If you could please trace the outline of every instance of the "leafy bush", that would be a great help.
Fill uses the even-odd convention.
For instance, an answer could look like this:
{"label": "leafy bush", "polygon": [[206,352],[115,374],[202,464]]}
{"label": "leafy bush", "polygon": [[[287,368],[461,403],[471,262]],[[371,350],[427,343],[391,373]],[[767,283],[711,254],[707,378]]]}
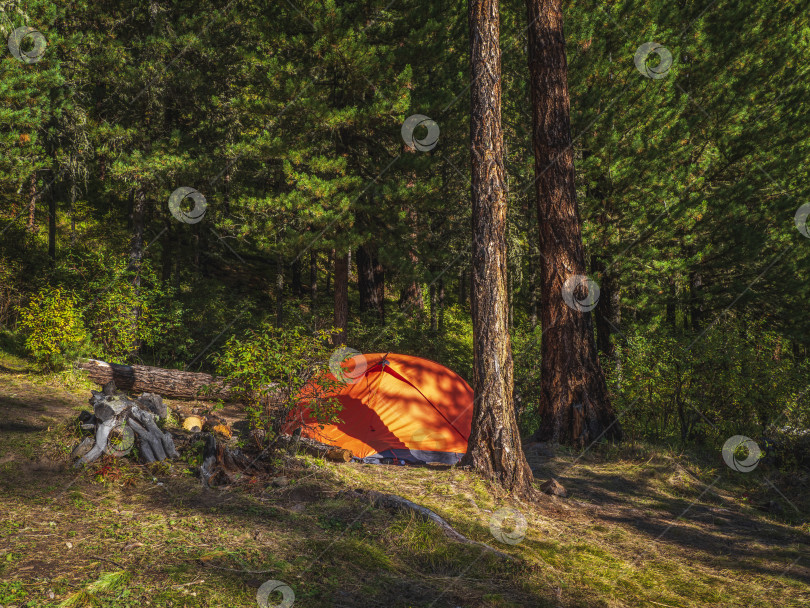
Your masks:
{"label": "leafy bush", "polygon": [[306,396],[310,413],[320,425],[337,422],[340,405],[334,396],[343,386],[341,382],[326,374],[334,350],[328,343],[335,330],[319,331],[313,335],[303,328],[277,328],[265,323],[259,332],[251,331],[242,339],[231,337],[216,360],[219,371],[234,388],[245,404],[252,426],[265,430],[270,441],[277,437],[288,414],[298,404],[301,393]]}
{"label": "leafy bush", "polygon": [[[174,298],[173,290],[161,284],[147,260],[140,269],[140,286],[136,289],[126,268],[126,262],[110,258],[106,264],[113,270],[112,278],[100,274],[89,286],[89,292],[95,296],[88,305],[85,316],[94,343],[99,351],[97,355],[111,362],[122,363],[126,362],[135,344],[148,347],[156,351],[159,358],[173,344],[183,341],[182,322],[183,311]],[[139,311],[137,323],[133,323],[133,311],[136,307]]]}
{"label": "leafy bush", "polygon": [[77,356],[86,342],[87,336],[78,303],[73,296],[59,288],[43,288],[19,312],[19,324],[26,336],[25,345],[35,360],[50,369],[61,367]]}

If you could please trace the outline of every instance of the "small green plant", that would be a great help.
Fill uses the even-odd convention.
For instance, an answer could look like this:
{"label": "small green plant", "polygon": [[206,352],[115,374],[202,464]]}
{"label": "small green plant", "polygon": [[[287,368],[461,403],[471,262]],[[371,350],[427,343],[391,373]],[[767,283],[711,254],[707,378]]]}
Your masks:
{"label": "small green plant", "polygon": [[87,340],[87,336],[84,326],[80,309],[75,298],[60,288],[46,288],[39,291],[20,312],[19,323],[26,336],[25,346],[38,363],[49,369],[54,369],[65,366],[72,358],[79,355]]}

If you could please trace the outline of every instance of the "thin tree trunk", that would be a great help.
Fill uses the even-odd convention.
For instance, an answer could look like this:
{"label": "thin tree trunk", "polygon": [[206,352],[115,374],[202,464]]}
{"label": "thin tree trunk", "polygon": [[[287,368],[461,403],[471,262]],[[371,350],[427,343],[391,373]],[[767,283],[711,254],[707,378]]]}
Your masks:
{"label": "thin tree trunk", "polygon": [[[541,320],[542,324],[540,422],[537,438],[578,445],[601,438],[620,439],[621,431],[608,396],[604,374],[599,362],[595,343],[591,314],[568,306],[563,299],[563,287],[567,280],[577,275],[585,275],[585,263],[574,178],[574,168],[570,129],[570,109],[561,0],[527,0],[529,31],[528,49],[533,119],[533,129],[539,233],[539,248],[543,256],[541,267]],[[574,296],[581,300],[587,295],[579,288]]]}
{"label": "thin tree trunk", "polygon": [[291,282],[291,287],[293,294],[302,295],[303,288],[302,287],[302,265],[299,258],[292,263],[291,268],[292,273]]}
{"label": "thin tree trunk", "polygon": [[133,340],[130,346],[130,356],[137,356],[140,346],[138,327],[141,313],[141,308],[138,302],[141,280],[141,270],[144,254],[144,231],[146,204],[146,194],[142,185],[137,185],[132,194],[131,235],[129,262],[129,270],[133,273],[132,282],[136,302],[130,313],[130,321]]}
{"label": "thin tree trunk", "polygon": [[529,292],[528,296],[529,318],[532,329],[536,327],[538,320],[538,306],[537,283],[538,268],[540,262],[534,237],[535,233],[532,210],[533,205],[531,201],[527,203],[526,216],[527,241],[529,248],[527,259],[528,281],[528,286]]}
{"label": "thin tree trunk", "polygon": [[326,292],[327,297],[332,287],[331,284],[331,279],[334,272],[335,255],[335,251],[336,250],[332,249],[328,256],[326,278]]}
{"label": "thin tree trunk", "polygon": [[471,134],[473,242],[472,250],[473,268],[472,298],[474,350],[473,384],[475,399],[472,426],[467,451],[460,464],[473,467],[485,477],[496,481],[509,491],[521,496],[533,496],[533,476],[523,453],[514,408],[513,362],[510,338],[506,325],[508,321],[507,299],[506,246],[507,201],[501,111],[501,67],[499,41],[499,0],[469,0],[469,22],[471,38]]}
{"label": "thin tree trunk", "polygon": [[70,201],[70,212],[71,230],[70,243],[72,249],[75,245],[77,236],[76,231],[75,210],[76,194],[75,176],[71,176]]}
{"label": "thin tree trunk", "polygon": [[30,188],[29,186],[30,199],[27,224],[27,230],[32,233],[36,232],[36,227],[35,218],[37,194],[36,187],[36,173],[32,173],[30,180]]}
{"label": "thin tree trunk", "polygon": [[376,245],[366,244],[358,248],[356,258],[358,273],[358,289],[360,297],[360,310],[364,312],[372,311],[380,322],[384,324],[384,277],[383,268],[379,260]]}
{"label": "thin tree trunk", "polygon": [[166,228],[163,234],[162,241],[161,278],[161,283],[165,286],[170,284],[171,280],[173,261],[173,249],[174,239],[172,227],[173,223],[167,219],[165,223]]}
{"label": "thin tree trunk", "polygon": [[435,332],[437,329],[437,299],[436,286],[434,282],[431,282],[429,289],[430,313],[430,330]]}
{"label": "thin tree trunk", "polygon": [[48,211],[49,215],[48,220],[48,225],[49,229],[48,236],[48,253],[51,267],[55,266],[56,258],[57,217],[56,199],[56,195],[53,187],[49,189],[48,196]]}
{"label": "thin tree trunk", "polygon": [[310,286],[310,303],[311,313],[315,319],[317,315],[317,292],[318,288],[317,281],[317,253],[314,249],[310,249],[310,256],[309,280]]}
{"label": "thin tree trunk", "polygon": [[279,253],[277,256],[276,281],[276,326],[281,327],[283,323],[284,313],[284,260],[283,255]]}
{"label": "thin tree trunk", "polygon": [[445,290],[445,284],[443,278],[440,278],[438,282],[438,331],[441,335],[444,331],[444,324],[445,302],[446,295]]}
{"label": "thin tree trunk", "polygon": [[340,331],[333,337],[334,345],[345,344],[347,337],[348,313],[348,295],[349,261],[348,254],[339,255],[335,254],[334,301],[334,327]]}

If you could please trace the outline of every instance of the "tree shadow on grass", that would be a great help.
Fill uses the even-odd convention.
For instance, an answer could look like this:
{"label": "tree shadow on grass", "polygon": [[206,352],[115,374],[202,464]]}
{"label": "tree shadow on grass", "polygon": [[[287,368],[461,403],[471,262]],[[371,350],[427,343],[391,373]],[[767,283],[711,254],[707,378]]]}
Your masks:
{"label": "tree shadow on grass", "polygon": [[[633,529],[651,540],[650,544],[637,557],[640,563],[651,557],[657,543],[676,553],[685,563],[696,562],[716,570],[733,570],[786,578],[810,585],[810,536],[798,528],[773,521],[740,502],[736,502],[724,491],[717,492],[717,486],[713,486],[716,476],[707,483],[688,477],[689,485],[670,487],[666,493],[653,485],[680,472],[675,463],[649,465],[634,479],[618,475],[601,475],[585,468],[576,471],[576,475],[561,475],[559,479],[567,489],[571,498],[588,501],[584,506],[589,514],[607,523]],[[779,495],[773,491],[774,498],[779,500]],[[716,482],[722,486],[722,478]],[[671,496],[678,493],[685,496]]]}

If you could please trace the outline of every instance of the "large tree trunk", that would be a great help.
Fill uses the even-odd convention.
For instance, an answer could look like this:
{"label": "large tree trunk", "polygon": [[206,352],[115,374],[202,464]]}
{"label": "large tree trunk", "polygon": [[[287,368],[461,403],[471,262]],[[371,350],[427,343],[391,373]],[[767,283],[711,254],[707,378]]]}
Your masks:
{"label": "large tree trunk", "polygon": [[[575,193],[573,154],[571,143],[567,70],[561,0],[527,0],[529,27],[529,61],[533,115],[533,129],[539,233],[539,248],[543,256],[541,267],[541,321],[542,325],[541,364],[540,427],[536,438],[578,445],[604,437],[619,440],[621,431],[609,400],[604,376],[596,351],[591,314],[566,305],[563,296],[563,287],[567,279],[586,273],[578,206]],[[586,296],[579,287],[575,296],[580,300]]]}
{"label": "large tree trunk", "polygon": [[384,323],[384,273],[382,265],[379,260],[376,245],[366,244],[358,248],[356,259],[358,271],[358,287],[360,298],[360,310],[363,312],[372,311],[381,323]]}
{"label": "large tree trunk", "polygon": [[333,343],[337,345],[345,343],[347,335],[348,313],[348,289],[349,261],[348,254],[343,254],[335,253],[334,299],[334,326],[340,331],[333,337]]}
{"label": "large tree trunk", "polygon": [[503,487],[519,496],[531,496],[533,476],[523,453],[515,413],[513,397],[513,361],[508,328],[506,257],[506,238],[507,204],[501,119],[501,69],[499,39],[499,0],[469,0],[469,21],[471,37],[471,158],[472,162],[473,270],[472,302],[474,345],[474,363],[473,384],[475,399],[472,425],[467,451],[460,464],[473,467],[484,476],[500,483]]}

